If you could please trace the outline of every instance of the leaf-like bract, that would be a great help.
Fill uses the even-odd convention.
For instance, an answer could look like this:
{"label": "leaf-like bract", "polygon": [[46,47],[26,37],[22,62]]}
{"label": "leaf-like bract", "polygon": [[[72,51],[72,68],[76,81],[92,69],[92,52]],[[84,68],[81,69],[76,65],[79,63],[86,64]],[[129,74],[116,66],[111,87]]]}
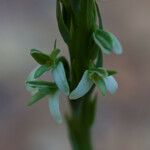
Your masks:
{"label": "leaf-like bract", "polygon": [[97,2],[95,2],[97,13],[98,16],[99,26],[102,30],[103,29],[103,25],[101,16],[99,8]]}
{"label": "leaf-like bract", "polygon": [[98,49],[96,61],[96,67],[102,67],[103,65],[103,55],[101,49]]}
{"label": "leaf-like bract", "polygon": [[57,6],[56,11],[57,19],[59,30],[65,42],[68,44],[70,40],[70,34],[68,29],[64,22],[62,13],[61,9],[61,5],[59,0],[57,0]]}

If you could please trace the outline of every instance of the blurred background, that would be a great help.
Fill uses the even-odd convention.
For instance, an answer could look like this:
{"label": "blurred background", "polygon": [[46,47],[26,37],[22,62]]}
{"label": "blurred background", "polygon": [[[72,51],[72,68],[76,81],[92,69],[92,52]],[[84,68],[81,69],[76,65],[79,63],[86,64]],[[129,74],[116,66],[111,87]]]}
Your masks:
{"label": "blurred background", "polygon": [[[68,56],[66,47],[59,34],[55,16],[55,0],[0,0],[0,150],[71,150],[66,131],[65,124],[57,125],[52,119],[49,112],[46,99],[30,108],[26,106],[27,102],[31,95],[25,90],[24,82],[28,74],[37,65],[29,55],[29,49],[34,48],[47,52],[52,48],[55,38],[57,38],[59,47],[63,50],[62,54]],[[121,41],[124,49],[123,55],[119,56],[115,56],[113,55],[105,57],[105,66],[108,68],[112,68],[118,71],[117,79],[120,85],[118,92],[114,96],[107,95],[105,98],[99,95],[96,122],[93,128],[93,139],[95,150],[150,150],[150,0],[99,0],[98,3],[100,5],[104,24],[106,29],[116,34]],[[61,109],[64,114],[68,106],[66,98],[61,98]]]}

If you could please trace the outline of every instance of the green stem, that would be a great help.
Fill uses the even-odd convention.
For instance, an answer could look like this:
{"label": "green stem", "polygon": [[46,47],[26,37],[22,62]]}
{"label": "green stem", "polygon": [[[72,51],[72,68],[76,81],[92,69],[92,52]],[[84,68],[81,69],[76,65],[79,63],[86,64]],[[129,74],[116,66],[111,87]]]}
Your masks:
{"label": "green stem", "polygon": [[[80,103],[78,103],[78,109],[72,109],[72,116],[67,118],[67,124],[69,133],[70,143],[71,141],[72,150],[93,150],[92,146],[91,133],[91,128],[94,121],[95,116],[96,100],[97,99],[92,99],[90,95],[91,95],[92,91],[91,90],[88,94],[80,99],[79,98]],[[74,102],[71,101],[71,102],[74,107]]]}
{"label": "green stem", "polygon": [[[70,54],[71,69],[70,74],[70,87],[72,91],[78,84],[84,72],[84,71],[88,69],[91,61],[95,59],[96,52],[95,49],[95,44],[94,46],[92,39],[91,41],[92,34],[95,29],[96,20],[94,15],[95,11],[95,4],[94,0],[81,0],[80,3],[80,10],[79,10],[75,8],[75,10],[72,14],[72,18],[70,26],[71,34],[70,38],[71,36],[70,42],[68,45],[69,50]],[[72,113],[71,116],[67,117],[67,123],[69,134],[70,139],[72,147],[72,150],[92,150],[91,133],[91,128],[94,121],[96,105],[96,98],[94,99],[92,98],[92,94],[93,88],[90,92],[81,98],[74,101],[72,100],[68,100],[70,101],[71,109]]]}

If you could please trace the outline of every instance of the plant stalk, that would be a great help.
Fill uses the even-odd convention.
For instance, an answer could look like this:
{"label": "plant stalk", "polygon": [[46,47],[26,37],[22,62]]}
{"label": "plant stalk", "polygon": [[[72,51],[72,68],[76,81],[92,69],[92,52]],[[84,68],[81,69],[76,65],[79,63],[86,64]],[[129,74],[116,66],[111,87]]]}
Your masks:
{"label": "plant stalk", "polygon": [[[81,102],[77,104],[73,102],[71,103],[72,109],[72,116],[69,118],[67,118],[67,123],[69,135],[70,140],[72,148],[72,150],[93,150],[92,144],[91,133],[91,128],[94,121],[95,113],[96,102],[96,98],[92,100],[90,94],[91,96],[92,91],[85,96],[78,100]],[[75,110],[74,108],[75,105]]]}
{"label": "plant stalk", "polygon": [[[86,0],[88,1],[81,0],[79,5],[80,9],[81,10],[75,9],[75,10],[72,15],[71,32],[71,37],[69,45],[68,43],[68,47],[70,54],[70,60],[71,64],[70,69],[71,67],[70,76],[70,85],[72,91],[78,84],[85,70],[87,70],[90,64],[90,62],[94,59],[96,54],[92,50],[94,47],[93,43],[91,41],[91,36],[95,28],[96,21],[96,19],[91,17],[94,16],[95,10],[95,0]],[[74,101],[72,100],[68,100],[70,101],[71,109],[72,113],[70,117],[67,117],[67,123],[69,134],[70,141],[72,146],[72,150],[92,150],[91,132],[91,128],[94,121],[96,105],[96,98],[92,99],[92,95],[93,87],[86,95],[81,98]]]}

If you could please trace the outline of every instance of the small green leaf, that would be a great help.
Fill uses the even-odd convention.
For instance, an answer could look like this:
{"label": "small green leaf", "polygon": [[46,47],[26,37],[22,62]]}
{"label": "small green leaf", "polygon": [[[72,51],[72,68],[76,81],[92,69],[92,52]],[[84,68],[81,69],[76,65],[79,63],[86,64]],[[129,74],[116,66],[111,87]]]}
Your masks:
{"label": "small green leaf", "polygon": [[35,71],[34,76],[35,79],[40,77],[41,76],[46,72],[49,71],[50,68],[49,68],[46,66],[43,65],[41,66]]}
{"label": "small green leaf", "polygon": [[73,100],[80,98],[86,94],[88,93],[88,92],[91,88],[93,84],[93,82],[89,79],[89,75],[88,70],[86,70],[83,75],[78,85],[71,93],[69,97],[72,101]]}
{"label": "small green leaf", "polygon": [[28,106],[31,106],[32,105],[43,98],[50,93],[46,93],[38,92],[32,96],[28,104]]}
{"label": "small green leaf", "polygon": [[54,92],[56,93],[51,94],[51,95],[48,102],[50,112],[52,116],[57,123],[62,123],[62,118],[59,107],[59,98],[60,92],[58,91]]}
{"label": "small green leaf", "polygon": [[116,54],[122,54],[123,50],[121,45],[117,37],[113,34],[109,32],[108,32],[110,36],[112,39],[113,43],[112,52],[114,52]]}
{"label": "small green leaf", "polygon": [[50,65],[52,63],[50,57],[47,55],[43,53],[38,50],[32,49],[30,53],[31,53],[32,56],[39,64],[44,65]]}
{"label": "small green leaf", "polygon": [[106,84],[106,89],[112,94],[114,94],[118,88],[118,84],[114,77],[113,76],[109,76],[109,77],[104,78],[105,86]]}
{"label": "small green leaf", "polygon": [[52,71],[52,75],[56,84],[61,91],[65,93],[64,94],[68,96],[70,92],[69,86],[66,76],[65,70],[62,62],[57,62],[59,63],[55,66],[57,67],[54,67]]}
{"label": "small green leaf", "polygon": [[59,0],[57,0],[57,4],[55,5],[57,5],[56,10],[57,19],[59,30],[65,42],[68,44],[70,40],[70,34],[68,29],[64,22],[62,13],[61,9],[61,5]]}
{"label": "small green leaf", "polygon": [[104,53],[109,54],[111,51],[113,47],[113,43],[112,38],[111,38],[109,33],[104,31],[100,29],[98,29],[93,33],[93,37],[95,42]]}
{"label": "small green leaf", "polygon": [[[68,2],[65,0],[64,1],[65,1],[65,5],[63,1],[62,5],[62,15],[64,23],[68,30],[70,29],[71,25],[71,20],[72,22],[71,18],[72,12],[71,14],[72,11],[70,2]],[[71,0],[67,0],[69,1]],[[68,3],[69,3],[69,4],[68,5]]]}

